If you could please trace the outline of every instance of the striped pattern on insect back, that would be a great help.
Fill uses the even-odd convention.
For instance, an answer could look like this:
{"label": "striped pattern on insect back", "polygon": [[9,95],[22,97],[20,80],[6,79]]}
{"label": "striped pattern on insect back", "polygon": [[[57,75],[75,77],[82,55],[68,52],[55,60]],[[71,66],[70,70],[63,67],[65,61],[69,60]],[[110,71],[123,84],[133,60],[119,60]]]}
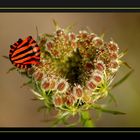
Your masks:
{"label": "striped pattern on insect back", "polygon": [[30,36],[25,39],[26,40],[19,39],[17,42],[10,46],[9,57],[13,65],[14,64],[16,67],[21,68],[29,68],[33,65],[35,65],[39,63],[40,59],[40,49],[35,40]]}

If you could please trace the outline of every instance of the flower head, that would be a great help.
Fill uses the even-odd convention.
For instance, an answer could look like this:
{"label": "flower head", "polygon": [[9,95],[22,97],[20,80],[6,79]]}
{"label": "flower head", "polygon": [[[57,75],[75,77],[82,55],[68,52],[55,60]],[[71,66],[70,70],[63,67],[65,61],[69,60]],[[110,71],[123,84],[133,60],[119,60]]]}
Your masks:
{"label": "flower head", "polygon": [[[36,80],[41,80],[41,86],[46,92],[51,91],[53,92],[53,104],[56,106],[61,106],[63,109],[63,105],[76,107],[75,104],[79,102],[79,100],[85,104],[89,104],[95,101],[95,99],[98,100],[102,96],[101,92],[109,93],[101,88],[109,86],[113,76],[117,71],[120,66],[119,59],[119,48],[118,44],[113,41],[108,42],[108,43],[104,41],[102,37],[99,36],[94,33],[90,33],[84,30],[77,33],[77,34],[73,32],[69,32],[62,28],[58,27],[52,36],[49,38],[42,35],[41,39],[39,43],[40,44],[45,40],[46,47],[45,51],[42,51],[42,56],[41,60],[42,62],[42,66],[40,71],[35,72],[34,76]],[[98,98],[92,97],[95,93],[98,95]],[[42,75],[47,75],[46,77]],[[80,107],[82,106],[77,106]]]}
{"label": "flower head", "polygon": [[[72,32],[67,29],[62,29],[56,25],[56,31],[50,35],[45,33],[39,36],[38,44],[41,51],[39,57],[40,62],[36,65],[33,65],[31,69],[27,71],[27,75],[29,74],[32,82],[34,94],[38,96],[38,99],[43,100],[45,104],[48,108],[56,108],[62,113],[71,114],[75,114],[75,112],[80,112],[88,109],[93,105],[99,100],[106,97],[108,95],[112,81],[113,81],[117,71],[118,71],[122,62],[118,44],[112,40],[108,42],[104,41],[103,37],[101,37],[94,33],[91,33],[85,30],[82,30],[77,33]],[[37,52],[38,48],[34,48],[32,52]]]}

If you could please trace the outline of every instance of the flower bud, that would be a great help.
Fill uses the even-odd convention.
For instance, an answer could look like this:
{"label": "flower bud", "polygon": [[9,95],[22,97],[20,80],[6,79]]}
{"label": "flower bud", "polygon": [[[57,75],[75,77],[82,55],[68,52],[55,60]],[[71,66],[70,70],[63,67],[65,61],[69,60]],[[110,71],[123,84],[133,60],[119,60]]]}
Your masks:
{"label": "flower bud", "polygon": [[93,80],[91,80],[87,82],[87,88],[91,90],[95,90],[96,89],[96,85]]}
{"label": "flower bud", "polygon": [[68,90],[68,85],[67,81],[66,81],[62,79],[62,80],[59,81],[57,85],[57,90],[60,92],[66,92],[67,88]]}
{"label": "flower bud", "polygon": [[46,77],[42,82],[41,84],[42,88],[46,91],[49,90],[50,86],[50,82]]}
{"label": "flower bud", "polygon": [[58,107],[60,106],[63,105],[63,100],[61,96],[57,95],[55,95],[53,99],[54,104],[57,108]]}
{"label": "flower bud", "polygon": [[36,79],[34,80],[41,81],[42,80],[43,74],[41,71],[36,71],[33,75],[33,77]]}
{"label": "flower bud", "polygon": [[94,37],[92,41],[94,45],[98,47],[99,46],[103,45],[103,40],[99,37],[95,37],[95,39]]}
{"label": "flower bud", "polygon": [[102,61],[98,61],[100,62],[97,62],[96,67],[99,71],[101,71],[105,70],[105,66]]}
{"label": "flower bud", "polygon": [[119,49],[118,44],[112,41],[111,40],[108,44],[108,48],[110,52],[118,52]]}
{"label": "flower bud", "polygon": [[81,97],[83,93],[83,91],[80,85],[76,86],[73,88],[74,95],[78,96],[76,97]]}

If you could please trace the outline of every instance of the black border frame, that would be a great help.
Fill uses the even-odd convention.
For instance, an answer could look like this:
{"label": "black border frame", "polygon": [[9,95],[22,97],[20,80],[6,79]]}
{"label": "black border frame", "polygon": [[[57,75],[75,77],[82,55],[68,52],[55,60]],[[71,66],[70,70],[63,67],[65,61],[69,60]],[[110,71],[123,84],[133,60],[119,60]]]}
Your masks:
{"label": "black border frame", "polygon": [[[101,3],[101,0],[98,0],[93,4],[88,3],[87,0],[85,1],[87,2],[86,4],[82,2],[80,6],[82,7],[78,7],[77,4],[70,4],[68,7],[69,2],[67,0],[65,0],[65,2],[67,1],[67,4],[63,3],[62,0],[60,0],[60,4],[56,3],[55,2],[56,6],[53,6],[54,3],[44,4],[48,6],[46,8],[43,4],[43,3],[37,5],[36,3],[33,4],[26,1],[23,1],[26,3],[21,2],[21,1],[17,3],[12,1],[9,3],[6,0],[2,3],[0,3],[0,12],[140,12],[140,6],[139,8],[140,3],[136,3],[127,1],[127,3],[113,3],[112,5],[112,0],[108,0],[109,5],[105,4],[106,3]],[[26,128],[18,127],[15,128],[9,127],[5,128],[0,128],[0,133],[8,133],[6,132],[15,133],[20,133],[18,132],[27,133],[31,132],[40,133],[47,133],[45,132],[51,133],[55,133],[53,132],[60,133],[104,133],[139,133],[140,131],[140,127],[135,128],[129,127],[131,128],[126,127],[116,128],[109,128],[105,127],[101,128],[97,127],[97,128],[55,128],[47,128],[37,127],[39,128],[29,127]],[[92,2],[94,1],[90,0],[88,1],[92,1]],[[104,2],[106,1],[104,0],[103,0]],[[7,2],[8,3],[8,7],[7,4]],[[94,5],[93,7],[91,6]]]}

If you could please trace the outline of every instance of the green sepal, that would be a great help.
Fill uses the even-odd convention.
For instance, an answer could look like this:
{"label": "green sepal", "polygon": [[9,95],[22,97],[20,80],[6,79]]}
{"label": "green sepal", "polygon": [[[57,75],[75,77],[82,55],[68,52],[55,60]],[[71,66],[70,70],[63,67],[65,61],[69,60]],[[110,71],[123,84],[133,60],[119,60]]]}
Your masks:
{"label": "green sepal", "polygon": [[16,69],[16,67],[13,67],[11,68],[6,72],[7,74]]}
{"label": "green sepal", "polygon": [[111,89],[112,89],[123,83],[132,73],[134,70],[130,70],[132,71],[129,71],[126,75],[113,85],[112,85]]}
{"label": "green sepal", "polygon": [[115,115],[122,115],[126,114],[126,113],[114,110],[110,110],[105,108],[100,105],[96,104],[95,104],[91,106],[93,108],[99,110],[103,112],[108,113]]}

